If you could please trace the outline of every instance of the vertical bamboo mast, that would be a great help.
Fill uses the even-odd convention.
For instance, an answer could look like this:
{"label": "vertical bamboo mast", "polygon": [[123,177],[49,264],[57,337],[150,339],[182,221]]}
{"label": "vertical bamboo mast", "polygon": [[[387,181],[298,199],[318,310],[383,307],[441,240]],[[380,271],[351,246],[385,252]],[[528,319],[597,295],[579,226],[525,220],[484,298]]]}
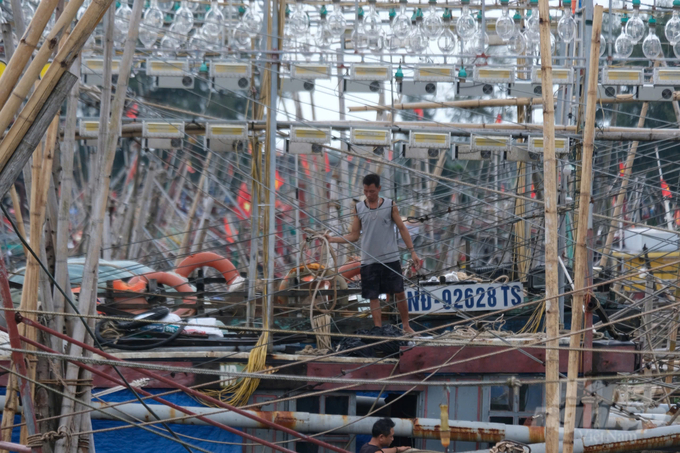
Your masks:
{"label": "vertical bamboo mast", "polygon": [[[111,169],[114,160],[119,130],[135,48],[144,0],[135,0],[130,19],[130,24],[120,67],[115,96],[112,105],[106,145],[101,158],[99,170],[95,177],[99,180],[95,187],[98,191],[93,197],[93,206],[88,231],[89,237],[88,248],[83,271],[83,280],[79,301],[79,309],[83,315],[93,314],[96,300],[98,269],[104,213],[108,199]],[[68,398],[63,398],[59,426],[64,426],[72,432],[79,430],[81,426],[73,426],[75,402]],[[111,4],[111,0],[94,0],[86,13],[87,15],[96,4],[98,18],[96,24]],[[72,382],[78,377],[79,368],[70,363],[66,371],[66,382]],[[85,337],[85,328],[81,321],[74,325],[73,338],[82,341]],[[67,450],[68,438],[57,440],[54,453],[63,453]],[[72,357],[81,355],[82,348],[72,344],[69,353]],[[64,387],[64,394],[74,395],[76,389],[72,384]],[[76,33],[83,17],[69,39]],[[83,45],[87,37],[82,38]],[[93,30],[88,30],[88,35]]]}
{"label": "vertical bamboo mast", "polygon": [[559,332],[558,239],[557,192],[557,174],[555,148],[554,101],[552,89],[552,61],[550,37],[549,0],[539,0],[540,45],[541,63],[542,94],[543,114],[545,213],[545,262],[546,314],[546,404],[547,408],[545,434],[547,453],[559,453],[559,405],[560,401],[558,336]]}
{"label": "vertical bamboo mast", "polygon": [[[584,291],[587,274],[590,270],[588,263],[588,252],[586,244],[591,193],[593,153],[594,147],[594,130],[596,109],[598,76],[600,40],[602,22],[603,6],[597,5],[594,10],[589,64],[584,135],[580,183],[580,189],[578,209],[578,223],[576,235],[576,247],[574,261],[574,288],[575,292],[572,303],[572,315],[571,328],[572,332],[579,332],[582,327],[585,295]],[[570,336],[570,342],[564,423],[563,453],[572,453],[574,445],[575,414],[577,399],[578,384],[576,379],[579,373],[581,333]]]}
{"label": "vertical bamboo mast", "polygon": [[[21,8],[14,9],[15,26],[17,33],[21,37],[16,50],[13,54],[0,78],[0,105],[4,105],[32,55],[33,51],[37,46],[43,31],[57,5],[58,0],[49,0],[40,2],[30,23],[28,29],[24,30],[24,22],[22,16],[20,20],[17,16],[17,12],[21,15]],[[21,2],[13,1],[13,6],[17,5],[21,6]],[[54,47],[46,41],[47,45]]]}

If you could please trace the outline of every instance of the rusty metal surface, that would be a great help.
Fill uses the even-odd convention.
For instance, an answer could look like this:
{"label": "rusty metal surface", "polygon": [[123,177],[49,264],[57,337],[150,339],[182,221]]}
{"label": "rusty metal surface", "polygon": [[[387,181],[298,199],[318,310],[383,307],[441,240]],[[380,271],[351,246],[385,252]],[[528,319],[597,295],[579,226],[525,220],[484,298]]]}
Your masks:
{"label": "rusty metal surface", "polygon": [[[193,386],[195,383],[196,374],[191,374],[182,372],[156,371],[157,374],[169,379],[173,379],[177,383],[187,386]],[[118,367],[118,370],[122,373],[124,378],[129,382],[147,377],[140,369],[124,367]],[[152,378],[147,386],[149,388],[175,388],[175,386],[157,379]],[[94,387],[110,387],[113,385],[110,381],[99,376],[93,376],[93,383]],[[108,375],[117,376],[111,365],[95,365],[94,368],[103,372]],[[160,364],[167,366],[180,367],[193,367],[193,362],[160,362]]]}
{"label": "rusty metal surface", "polygon": [[[397,372],[392,373],[395,366],[394,364],[378,364],[367,366],[359,364],[345,363],[333,363],[311,362],[307,364],[307,376],[316,378],[323,377],[345,377],[349,379],[376,379],[387,378]],[[352,388],[352,390],[380,390],[384,386],[385,382],[376,382],[376,385],[358,385]],[[317,389],[331,389],[341,387],[343,384],[335,383],[324,383],[314,387]],[[389,386],[390,390],[407,390],[412,387],[394,385],[396,386]],[[422,387],[417,387],[416,390],[422,390]]]}
{"label": "rusty metal surface", "polygon": [[[419,346],[403,350],[399,366],[400,373],[412,372],[440,365],[443,357],[450,357],[457,353],[454,362],[460,362],[440,368],[439,373],[483,374],[542,373],[546,370],[543,365],[520,351],[511,349],[505,346],[478,346],[470,345],[465,347],[461,346]],[[593,367],[593,373],[602,374],[634,371],[637,354],[625,352],[616,352],[594,351],[592,355]],[[522,347],[525,351],[541,361],[545,361],[545,349],[538,347]],[[566,373],[568,361],[568,351],[560,350],[560,371]],[[607,344],[606,349],[619,349],[623,351],[635,351],[635,346],[631,344],[614,345]]]}

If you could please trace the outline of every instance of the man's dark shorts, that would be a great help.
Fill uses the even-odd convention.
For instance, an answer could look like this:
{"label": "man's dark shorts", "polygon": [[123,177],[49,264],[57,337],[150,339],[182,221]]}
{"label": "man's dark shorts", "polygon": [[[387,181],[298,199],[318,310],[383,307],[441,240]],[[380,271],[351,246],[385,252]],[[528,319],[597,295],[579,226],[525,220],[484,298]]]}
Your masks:
{"label": "man's dark shorts", "polygon": [[362,297],[366,299],[377,299],[380,294],[394,294],[403,292],[404,288],[402,272],[399,261],[387,263],[374,263],[361,266],[360,272],[361,274]]}

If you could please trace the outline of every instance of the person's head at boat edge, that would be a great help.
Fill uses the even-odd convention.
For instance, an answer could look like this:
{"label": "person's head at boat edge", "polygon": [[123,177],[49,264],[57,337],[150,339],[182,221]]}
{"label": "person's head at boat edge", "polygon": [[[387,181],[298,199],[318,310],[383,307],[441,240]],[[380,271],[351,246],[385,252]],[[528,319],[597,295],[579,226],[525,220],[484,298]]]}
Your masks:
{"label": "person's head at boat edge", "polygon": [[361,448],[360,453],[374,453],[378,452],[387,453],[401,453],[411,448],[409,447],[390,447],[394,439],[394,431],[395,423],[389,418],[382,418],[375,422],[372,428],[372,437],[370,441]]}

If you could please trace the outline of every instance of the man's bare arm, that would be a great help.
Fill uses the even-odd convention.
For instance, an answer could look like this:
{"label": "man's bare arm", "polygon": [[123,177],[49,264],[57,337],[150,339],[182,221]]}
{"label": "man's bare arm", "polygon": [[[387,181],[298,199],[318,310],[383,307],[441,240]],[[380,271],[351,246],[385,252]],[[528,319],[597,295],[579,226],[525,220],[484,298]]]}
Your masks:
{"label": "man's bare arm", "polygon": [[360,237],[361,223],[358,216],[356,212],[356,206],[352,210],[352,221],[351,232],[347,235],[336,237],[327,234],[326,237],[330,243],[337,243],[356,242]]}
{"label": "man's bare arm", "polygon": [[414,263],[416,270],[420,269],[420,259],[415,251],[411,237],[409,232],[407,228],[403,222],[399,213],[398,208],[395,203],[392,207],[392,218],[397,226],[407,248],[411,253],[411,257]]}

